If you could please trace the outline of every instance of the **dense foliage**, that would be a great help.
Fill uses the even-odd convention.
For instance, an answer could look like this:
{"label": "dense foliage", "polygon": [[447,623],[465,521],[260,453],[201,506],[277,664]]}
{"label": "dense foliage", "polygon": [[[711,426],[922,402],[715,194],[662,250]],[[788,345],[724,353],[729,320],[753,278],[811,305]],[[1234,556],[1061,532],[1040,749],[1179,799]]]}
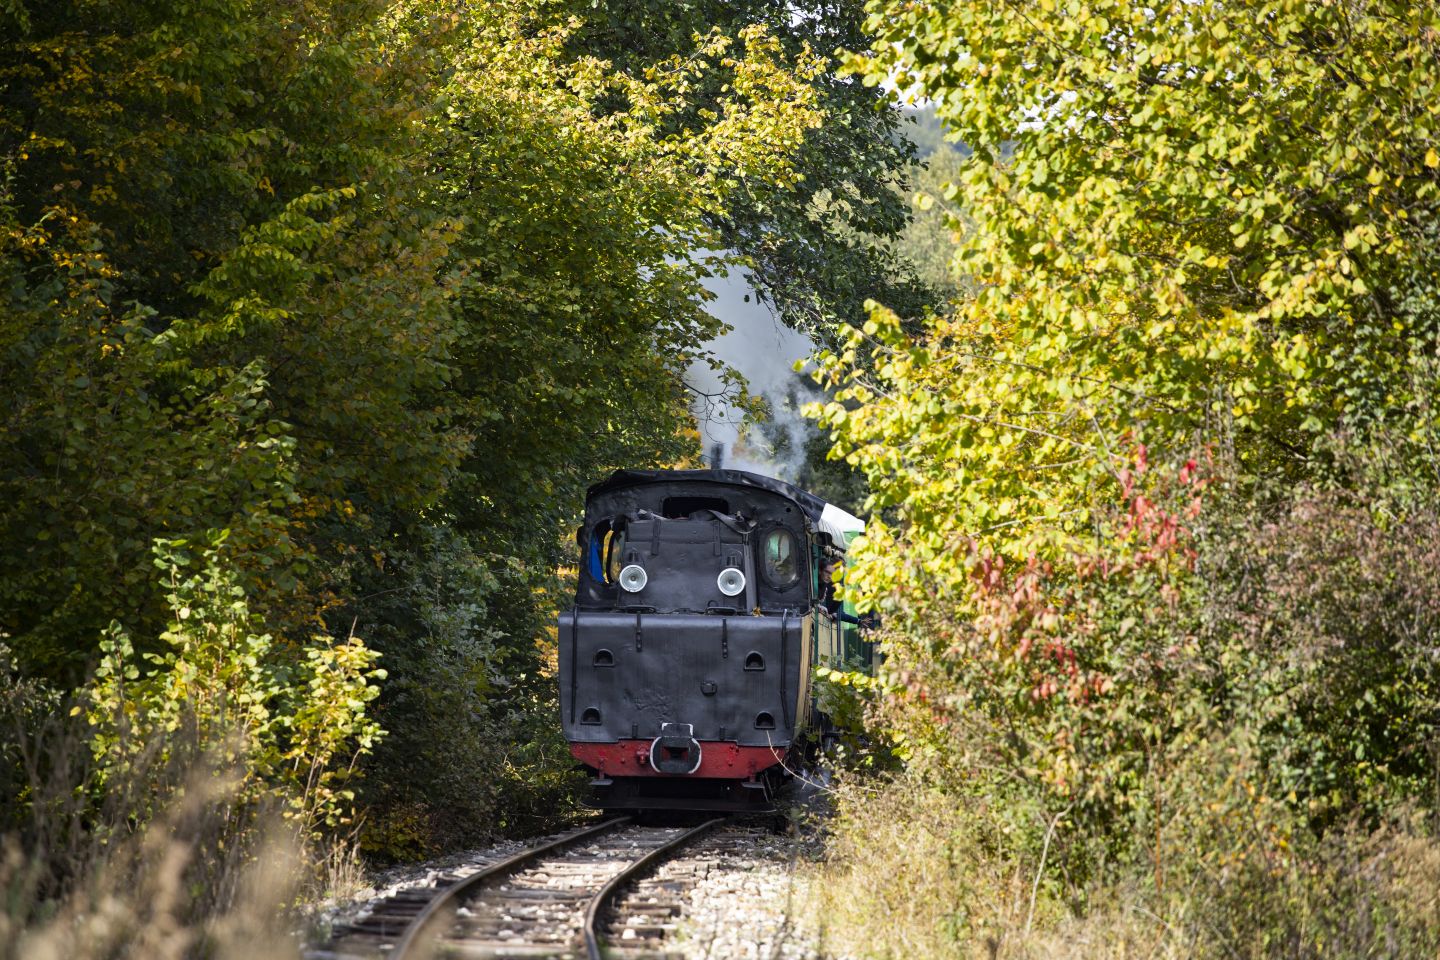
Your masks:
{"label": "dense foliage", "polygon": [[1433,274],[1433,219],[1440,155],[1432,145],[1436,64],[1420,11],[1401,4],[1390,15],[1364,5],[1269,4],[1241,10],[1212,4],[989,6],[944,3],[877,8],[873,24],[883,34],[875,57],[856,63],[871,84],[891,75],[940,101],[939,116],[973,152],[951,188],[975,223],[957,250],[957,264],[979,290],[962,308],[932,325],[926,342],[905,341],[894,319],[877,312],[868,331],[893,351],[874,386],[884,396],[852,424],[844,452],[869,441],[888,448],[863,454],[891,475],[882,498],[931,518],[924,548],[938,555],[948,532],[1004,529],[1013,545],[1038,529],[1080,531],[1089,526],[1091,505],[1113,487],[1117,437],[1141,430],[1152,446],[1181,452],[1202,432],[1257,470],[1304,470],[1316,439],[1334,425],[1384,422],[1415,396],[1411,375],[1435,339],[1427,279]]}
{"label": "dense foliage", "polygon": [[[557,579],[585,487],[615,465],[668,463],[687,453],[688,403],[681,374],[719,325],[703,308],[700,281],[709,267],[690,252],[718,247],[704,219],[745,179],[782,186],[794,177],[787,157],[818,117],[804,83],[818,64],[802,59],[788,72],[773,41],[759,30],[696,37],[692,48],[631,74],[564,53],[576,24],[562,21],[537,32],[533,14],[479,5],[443,52],[446,73],[428,164],[444,214],[462,224],[450,248],[448,317],[453,325],[444,406],[446,422],[463,435],[463,448],[441,494],[427,510],[385,517],[383,559],[354,566],[354,583],[334,614],[340,626],[357,617],[390,661],[387,725],[394,734],[380,746],[370,800],[387,824],[385,851],[413,854],[413,839],[452,842],[494,825],[535,826],[570,802],[566,754],[555,730],[543,640],[561,594]],[[724,75],[728,88],[715,116],[668,138],[653,135],[688,104],[686,92],[701,70]],[[619,101],[625,110],[597,109]]]}
{"label": "dense foliage", "polygon": [[[813,78],[812,88],[825,122],[808,129],[792,161],[797,180],[783,188],[755,177],[740,183],[706,219],[721,245],[744,256],[758,294],[783,322],[822,340],[833,339],[837,326],[857,326],[863,319],[865,298],[877,295],[904,312],[920,309],[932,296],[891,242],[908,222],[907,163],[915,154],[888,96],[829,70]],[[571,5],[587,24],[575,37],[579,46],[627,70],[690,50],[695,34],[717,29],[729,34],[753,26],[763,27],[789,57],[812,55],[831,58],[843,49],[859,49],[868,42],[862,0],[702,0],[677,4],[671,0],[577,0]],[[668,134],[703,119],[705,112],[717,109],[726,87],[723,73],[701,67],[686,108],[658,132]]]}
{"label": "dense foliage", "polygon": [[[1435,871],[1438,674],[1434,542],[1437,258],[1436,15],[1429,7],[1381,2],[1220,4],[876,2],[870,8],[879,43],[851,63],[857,74],[929,97],[952,133],[972,149],[942,196],[963,211],[953,266],[973,294],[922,322],[882,306],[823,365],[838,397],[811,410],[838,440],[834,452],[866,472],[880,520],[867,531],[848,590],[886,614],[890,675],[871,712],[910,767],[876,810],[908,797],[938,820],[954,870],[927,875],[929,895],[949,904],[911,952],[1045,955],[1138,943],[1163,956],[1416,956],[1436,949]],[[848,863],[898,869],[862,839],[874,816],[852,802]]]}
{"label": "dense foliage", "polygon": [[[903,225],[905,206],[887,185],[904,159],[881,93],[838,79],[822,57],[860,37],[858,6],[792,20],[763,5],[688,9],[669,29],[640,30],[627,9],[536,0],[415,2],[210,0],[0,4],[0,640],[5,644],[6,695],[26,725],[73,691],[97,758],[85,774],[98,796],[169,731],[243,760],[250,800],[277,794],[307,826],[348,819],[358,751],[372,848],[399,857],[501,828],[534,826],[565,811],[568,761],[553,729],[546,640],[583,488],[612,467],[672,463],[695,453],[684,372],[718,331],[700,281],[739,258],[804,284],[767,293],[786,315],[855,319],[865,246],[831,242],[817,196],[853,192],[846,215],[876,244]],[[33,768],[18,730],[3,750],[7,805],[22,799]],[[802,219],[812,240],[785,245]]]}

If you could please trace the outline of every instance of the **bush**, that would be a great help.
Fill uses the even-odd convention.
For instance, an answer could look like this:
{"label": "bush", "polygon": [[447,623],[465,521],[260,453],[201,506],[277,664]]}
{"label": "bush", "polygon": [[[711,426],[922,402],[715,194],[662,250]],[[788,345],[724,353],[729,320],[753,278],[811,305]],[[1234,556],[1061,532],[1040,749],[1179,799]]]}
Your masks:
{"label": "bush", "polygon": [[104,654],[92,682],[75,697],[23,676],[0,645],[0,788],[4,788],[0,843],[0,958],[212,957],[298,956],[293,908],[299,897],[321,893],[344,860],[335,836],[353,821],[351,776],[357,758],[370,750],[382,733],[366,711],[377,692],[376,654],[353,637],[337,642],[317,635],[305,647],[291,648],[262,633],[234,576],[216,552],[223,535],[197,548],[173,539],[155,544],[155,564],[161,572],[173,617],[155,652],[137,655],[129,633],[116,623],[100,643]]}
{"label": "bush", "polygon": [[[304,649],[280,652],[249,611],[244,592],[212,546],[193,552],[184,541],[157,541],[156,564],[165,574],[173,620],[162,636],[165,652],[139,655],[122,625],[114,623],[100,645],[103,654],[85,707],[92,729],[98,787],[103,793],[147,768],[169,777],[168,764],[189,765],[169,752],[177,742],[205,753],[219,751],[226,765],[235,764],[245,771],[237,796],[251,802],[273,797],[310,837],[349,822],[354,794],[345,784],[360,756],[369,752],[383,732],[365,712],[385,671],[374,668],[377,655],[354,637],[339,642],[317,635]],[[163,793],[158,788],[141,792],[133,815],[148,820],[151,796]],[[137,762],[158,750],[152,765]]]}
{"label": "bush", "polygon": [[550,827],[576,812],[581,780],[558,727],[557,688],[543,641],[556,594],[553,569],[481,551],[472,538],[441,527],[424,527],[406,532],[407,549],[392,549],[385,570],[376,572],[375,599],[356,610],[359,617],[376,625],[367,638],[382,652],[390,675],[375,710],[389,732],[370,761],[362,796],[369,814],[361,837],[366,853],[387,860],[413,859],[507,835],[531,833]]}
{"label": "bush", "polygon": [[1355,819],[1317,834],[1303,813],[1267,792],[1260,756],[1238,735],[1197,748],[1151,798],[1162,817],[1136,823],[1130,860],[1116,859],[1085,883],[1062,867],[1059,846],[1082,846],[1074,823],[1047,813],[1020,789],[1002,795],[982,779],[921,773],[915,766],[890,779],[842,777],[825,862],[810,872],[811,902],[828,951],[841,956],[949,960],[956,957],[1100,960],[1118,956],[1243,958],[1247,960],[1431,956],[1440,946],[1440,845],[1430,820],[1403,806],[1378,823]]}
{"label": "bush", "polygon": [[[354,795],[346,783],[357,760],[382,734],[365,712],[383,672],[374,668],[376,655],[353,637],[337,643],[320,636],[301,649],[287,649],[259,630],[241,588],[216,551],[224,535],[195,550],[183,541],[157,541],[156,565],[163,573],[173,620],[159,638],[161,652],[138,654],[126,628],[115,623],[100,642],[103,658],[78,701],[17,673],[7,658],[0,698],[10,733],[4,740],[5,882],[11,931],[29,930],[22,955],[106,956],[130,942],[147,943],[157,955],[186,955],[204,935],[187,925],[206,925],[234,907],[261,851],[273,842],[288,852],[280,872],[288,889],[302,882],[315,841],[351,821]],[[56,910],[67,923],[45,921]],[[104,919],[80,925],[82,915]],[[271,898],[278,887],[254,896]]]}
{"label": "bush", "polygon": [[[910,617],[891,627],[887,693],[871,711],[871,722],[889,731],[908,762],[907,773],[883,789],[878,809],[855,796],[841,806],[837,873],[896,893],[914,884],[931,940],[913,948],[921,956],[990,942],[1010,955],[1063,955],[1055,943],[1087,924],[1184,956],[1399,956],[1440,946],[1433,891],[1440,848],[1433,836],[1440,734],[1440,516],[1424,496],[1395,501],[1376,485],[1368,498],[1316,484],[1280,495],[1238,486],[1192,460],[1174,469],[1154,468],[1141,448],[1120,476],[1125,501],[1097,524],[1097,536],[1050,558],[1015,562],[969,545],[971,577],[959,588],[908,593]],[[886,808],[905,822],[888,824]]]}
{"label": "bush", "polygon": [[0,672],[0,723],[4,730],[4,820],[0,841],[0,960],[84,960],[141,955],[155,958],[298,956],[292,904],[319,876],[309,855],[312,839],[274,796],[257,797],[246,785],[246,770],[233,764],[235,744],[206,747],[196,740],[201,725],[185,722],[171,732],[152,730],[147,744],[130,752],[128,766],[107,766],[103,789],[96,788],[109,758],[92,750],[94,732],[85,717],[70,710],[73,701],[38,683],[20,678],[8,661]]}

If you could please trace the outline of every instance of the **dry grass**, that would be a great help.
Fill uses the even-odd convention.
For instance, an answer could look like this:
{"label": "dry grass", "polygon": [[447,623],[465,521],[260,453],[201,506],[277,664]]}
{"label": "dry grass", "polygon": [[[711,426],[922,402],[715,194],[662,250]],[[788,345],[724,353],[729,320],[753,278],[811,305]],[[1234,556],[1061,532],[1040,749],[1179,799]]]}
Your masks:
{"label": "dry grass", "polygon": [[204,750],[182,729],[163,742],[150,743],[123,779],[111,779],[101,792],[92,776],[95,766],[82,720],[70,718],[69,704],[16,684],[0,690],[1,761],[0,846],[0,960],[146,960],[298,958],[305,921],[297,906],[325,895],[340,896],[361,886],[360,865],[351,845],[339,845],[321,857],[277,807],[244,800],[234,746]]}
{"label": "dry grass", "polygon": [[[995,856],[978,820],[957,809],[954,798],[901,779],[881,786],[850,783],[841,789],[827,847],[827,860],[810,875],[811,901],[826,950],[837,955],[900,960],[990,955],[988,944],[1023,923],[1031,905],[1031,886],[1024,870]],[[1050,908],[1039,902],[1035,908],[1042,913]]]}
{"label": "dry grass", "polygon": [[314,881],[306,899],[312,901],[346,901],[354,899],[373,886],[363,860],[359,843],[351,839],[333,841],[314,858]]}
{"label": "dry grass", "polygon": [[1213,852],[1227,842],[1225,830],[1254,829],[1248,823],[1193,837],[1192,857],[1175,857],[1165,889],[1157,891],[1150,870],[1118,867],[1108,879],[1070,888],[1052,870],[1037,877],[1037,858],[1016,855],[995,812],[903,777],[879,788],[848,785],[842,789],[826,860],[807,877],[813,906],[828,955],[881,960],[1109,960],[1113,958],[1258,960],[1381,957],[1403,960],[1440,957],[1440,845],[1426,824],[1414,819],[1334,832],[1322,841],[1299,841],[1284,855],[1217,866]]}
{"label": "dry grass", "polygon": [[[132,957],[171,960],[194,957],[242,958],[298,956],[299,943],[292,931],[294,906],[307,871],[293,832],[276,817],[267,829],[257,825],[255,840],[232,836],[234,811],[226,802],[232,780],[213,773],[192,778],[162,816],[134,834],[116,834],[85,861],[55,862],[42,851],[25,852],[16,837],[8,838],[0,878],[0,888],[6,895],[6,910],[0,913],[0,958],[12,960],[95,960]],[[36,877],[44,875],[61,884],[62,892],[48,899],[37,896]]]}

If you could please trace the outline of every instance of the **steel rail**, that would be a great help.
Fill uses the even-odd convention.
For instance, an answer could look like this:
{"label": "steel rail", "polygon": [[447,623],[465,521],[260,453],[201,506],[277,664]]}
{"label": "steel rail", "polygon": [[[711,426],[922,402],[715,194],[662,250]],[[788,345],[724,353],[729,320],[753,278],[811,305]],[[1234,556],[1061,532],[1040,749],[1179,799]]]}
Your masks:
{"label": "steel rail", "polygon": [[586,911],[583,932],[588,960],[604,960],[597,928],[601,916],[617,893],[630,881],[634,879],[652,864],[731,818],[719,817],[705,822],[645,854],[614,877],[591,899]]}
{"label": "steel rail", "polygon": [[618,817],[521,851],[456,882],[442,891],[418,914],[412,919],[390,954],[393,960],[404,960],[429,931],[432,926],[457,899],[489,881],[512,872],[541,856],[615,829],[630,822],[631,817]]}

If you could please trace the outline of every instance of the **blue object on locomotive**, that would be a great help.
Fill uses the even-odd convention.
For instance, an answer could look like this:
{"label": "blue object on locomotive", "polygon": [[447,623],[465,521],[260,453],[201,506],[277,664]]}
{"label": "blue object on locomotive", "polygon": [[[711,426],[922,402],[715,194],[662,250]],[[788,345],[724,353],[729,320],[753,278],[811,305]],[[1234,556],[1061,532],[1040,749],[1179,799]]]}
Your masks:
{"label": "blue object on locomotive", "polygon": [[591,576],[596,579],[602,579],[604,575],[601,559],[601,543],[599,538],[592,537],[589,552],[589,568]]}

